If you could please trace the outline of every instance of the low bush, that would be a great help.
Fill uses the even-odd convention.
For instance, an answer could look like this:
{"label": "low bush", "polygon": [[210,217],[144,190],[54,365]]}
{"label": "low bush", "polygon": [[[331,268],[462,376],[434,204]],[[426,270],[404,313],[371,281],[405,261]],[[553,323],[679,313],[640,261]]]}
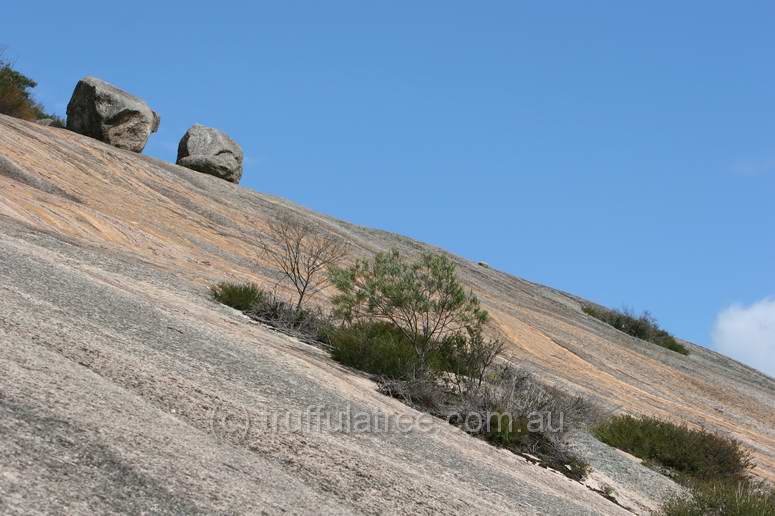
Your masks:
{"label": "low bush", "polygon": [[4,65],[0,70],[0,113],[14,117],[29,120],[36,120],[36,113],[34,107],[22,89],[3,76],[8,75]]}
{"label": "low bush", "polygon": [[390,379],[407,380],[414,377],[418,366],[414,349],[403,333],[393,325],[385,322],[373,322],[361,321],[355,323],[330,330],[327,336],[328,343],[331,347],[332,357],[339,362],[363,371]]}
{"label": "low bush", "polygon": [[528,453],[538,456],[544,464],[560,471],[573,479],[581,479],[588,473],[589,467],[584,460],[571,453],[567,445],[568,434],[587,425],[590,412],[590,405],[580,397],[570,395],[542,383],[523,370],[510,365],[500,365],[493,368],[480,388],[469,391],[451,408],[462,423],[471,418],[488,422],[479,433],[482,438],[496,445],[518,452]]}
{"label": "low bush", "polygon": [[594,430],[596,437],[606,443],[654,464],[669,469],[679,480],[694,481],[716,481],[735,482],[745,480],[749,471],[753,466],[750,453],[736,440],[702,430],[698,430],[649,417],[638,418],[627,415],[614,417],[598,425]]}
{"label": "low bush", "polygon": [[580,457],[569,451],[566,443],[557,437],[558,429],[535,428],[539,421],[550,421],[558,414],[543,413],[529,417],[524,415],[516,417],[510,414],[497,413],[490,416],[490,420],[481,437],[493,444],[517,452],[529,453],[539,458],[543,464],[561,472],[567,476],[576,480],[582,480],[590,471],[590,465]]}
{"label": "low bush", "polygon": [[471,435],[516,453],[526,453],[538,457],[543,465],[555,469],[576,480],[584,478],[589,473],[589,464],[571,452],[567,443],[568,434],[587,425],[590,408],[586,401],[542,384],[525,371],[510,365],[499,365],[492,368],[479,388],[460,392],[450,387],[443,377],[432,381],[413,378],[408,380],[382,380],[380,388],[381,393],[397,398],[419,410],[426,411],[460,428]]}
{"label": "low bush", "polygon": [[397,399],[410,406],[440,418],[445,418],[447,414],[442,408],[449,406],[452,397],[448,391],[442,388],[437,382],[426,379],[416,379],[402,380],[383,378],[379,379],[379,392],[383,394]]}
{"label": "low bush", "polygon": [[329,318],[324,314],[320,308],[307,309],[282,300],[272,293],[268,293],[253,283],[240,283],[222,282],[210,288],[213,299],[243,312],[252,319],[260,322],[312,344],[326,344],[333,328]]}
{"label": "low bush", "polygon": [[212,297],[217,301],[238,310],[245,311],[250,309],[259,302],[264,299],[265,293],[256,285],[252,283],[240,283],[222,282],[210,288]]}
{"label": "low bush", "polygon": [[52,125],[59,127],[64,127],[64,121],[59,117],[46,113],[43,107],[34,100],[30,90],[36,87],[37,83],[16,70],[9,63],[2,60],[0,54],[0,113],[22,119],[32,121],[45,118],[49,118],[54,121]]}
{"label": "low bush", "polygon": [[632,454],[689,488],[689,494],[672,498],[663,505],[658,513],[663,516],[775,516],[775,495],[769,486],[751,479],[749,474],[753,466],[750,454],[738,441],[702,430],[697,430],[654,418],[638,418],[627,415],[613,417],[599,425],[592,431],[601,441]]}
{"label": "low bush", "polygon": [[412,343],[404,332],[391,323],[383,321],[360,320],[352,323],[330,328],[325,335],[325,340],[331,347],[332,357],[341,363],[387,379],[407,380],[411,378],[434,382],[442,376],[445,383],[460,394],[481,386],[489,367],[502,348],[502,341],[487,339],[476,333],[465,335],[449,335],[440,344],[433,343],[423,366]]}
{"label": "low bush", "polygon": [[689,355],[689,350],[681,344],[671,335],[660,327],[654,317],[648,312],[638,315],[628,310],[614,310],[588,305],[581,307],[585,313],[602,321],[629,335],[655,344],[678,353],[685,355]]}
{"label": "low bush", "polygon": [[496,358],[501,354],[504,344],[502,340],[486,338],[482,333],[481,329],[469,329],[466,334],[454,334],[444,338],[440,344],[433,346],[434,352],[430,359],[432,369],[451,373],[446,376],[448,382],[455,387],[458,393],[473,391],[481,387]]}
{"label": "low bush", "polygon": [[666,502],[658,513],[662,516],[706,516],[710,515],[725,516],[775,516],[775,492],[772,487],[753,481],[746,481],[735,483],[711,482],[692,485],[691,496],[677,497]]}
{"label": "low bush", "polygon": [[311,344],[327,344],[333,326],[329,319],[319,307],[307,308],[282,300],[274,294],[264,292],[259,300],[244,312],[252,319],[266,324]]}

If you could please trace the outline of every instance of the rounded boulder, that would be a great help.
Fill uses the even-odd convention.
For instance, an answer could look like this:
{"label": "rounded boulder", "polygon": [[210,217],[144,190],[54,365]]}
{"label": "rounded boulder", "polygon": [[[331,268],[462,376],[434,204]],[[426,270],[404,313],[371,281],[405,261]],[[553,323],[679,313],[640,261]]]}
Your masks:
{"label": "rounded boulder", "polygon": [[149,107],[147,103],[111,84],[93,77],[85,77],[78,82],[67,108],[67,129],[94,138],[116,147],[135,152],[142,152],[150,135],[158,130],[160,119],[159,115]]}
{"label": "rounded boulder", "polygon": [[217,129],[197,124],[189,129],[179,142],[177,160],[177,164],[196,171],[215,176],[233,183],[239,183],[243,170],[243,152],[240,146],[225,133]]}

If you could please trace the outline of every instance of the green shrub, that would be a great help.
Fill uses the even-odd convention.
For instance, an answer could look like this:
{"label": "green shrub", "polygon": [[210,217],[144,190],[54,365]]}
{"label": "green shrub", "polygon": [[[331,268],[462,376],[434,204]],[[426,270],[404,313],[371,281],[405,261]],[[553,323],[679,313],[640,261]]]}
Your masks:
{"label": "green shrub", "polygon": [[653,418],[640,418],[625,415],[612,418],[595,428],[594,433],[601,441],[630,453],[658,467],[665,468],[681,483],[689,487],[690,495],[672,498],[664,504],[659,513],[663,516],[775,516],[775,495],[770,487],[749,479],[749,473],[753,465],[750,454],[738,441],[702,430],[696,430]]}
{"label": "green shrub", "polygon": [[451,397],[449,392],[436,382],[425,378],[404,380],[381,377],[379,381],[379,393],[398,399],[408,405],[444,419],[446,416],[441,409],[446,405]]}
{"label": "green shrub", "polygon": [[215,300],[243,312],[252,319],[263,323],[308,343],[318,345],[327,343],[328,336],[332,327],[329,317],[324,314],[320,308],[308,309],[281,300],[275,294],[264,291],[253,283],[238,283],[222,282],[210,288],[211,294]]}
{"label": "green shrub", "polygon": [[32,121],[44,118],[50,118],[54,120],[53,126],[64,127],[64,122],[61,118],[46,113],[43,107],[34,100],[30,91],[37,86],[36,82],[17,71],[10,64],[0,59],[0,113],[18,118]]}
{"label": "green shrub", "polygon": [[527,417],[523,416],[515,417],[509,414],[497,412],[490,416],[490,420],[485,432],[486,441],[508,448],[520,448],[528,443],[529,435],[529,421]]}
{"label": "green shrub", "polygon": [[648,312],[638,315],[626,310],[613,310],[587,305],[581,306],[585,313],[602,321],[627,334],[640,339],[645,340],[684,355],[689,355],[689,350],[681,344],[671,335],[660,327],[654,317]]}
{"label": "green shrub", "polygon": [[732,483],[712,482],[693,485],[691,496],[673,498],[665,503],[658,514],[665,516],[706,516],[710,515],[725,516],[775,516],[775,492],[771,487],[755,482],[746,482]]}
{"label": "green shrub", "polygon": [[744,480],[753,465],[750,454],[738,441],[702,430],[691,429],[654,418],[637,418],[627,415],[614,417],[597,426],[593,431],[597,438],[610,445],[676,473],[679,479],[702,481],[725,481],[734,482]]}
{"label": "green shrub", "polygon": [[327,340],[331,348],[332,357],[341,363],[369,373],[392,379],[406,379],[413,378],[418,365],[414,349],[403,333],[392,324],[383,322],[358,321],[352,324],[343,326],[330,330],[327,335]]}
{"label": "green shrub", "polygon": [[245,283],[241,284],[228,282],[222,282],[210,288],[212,297],[217,301],[238,310],[245,311],[250,309],[263,299],[265,295],[263,291],[256,285],[252,283]]}

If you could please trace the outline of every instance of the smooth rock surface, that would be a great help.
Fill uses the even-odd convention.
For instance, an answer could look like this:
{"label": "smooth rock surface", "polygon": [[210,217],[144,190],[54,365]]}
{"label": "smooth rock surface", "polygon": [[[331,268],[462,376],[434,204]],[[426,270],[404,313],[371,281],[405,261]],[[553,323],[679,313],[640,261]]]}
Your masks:
{"label": "smooth rock surface", "polygon": [[135,152],[142,152],[150,135],[158,130],[160,119],[159,115],[148,106],[146,102],[102,80],[92,77],[85,77],[78,82],[67,108],[67,129],[91,137],[116,147]]}
{"label": "smooth rock surface", "polygon": [[[470,437],[441,421],[432,421],[427,431],[350,433],[268,431],[266,415],[298,414],[320,405],[324,414],[339,415],[349,408],[375,415],[417,417],[418,413],[393,399],[380,395],[370,379],[332,361],[323,351],[271,331],[208,299],[208,286],[219,281],[253,281],[271,289],[276,280],[255,250],[269,220],[290,212],[352,243],[358,257],[395,247],[405,254],[438,249],[405,237],[329,218],[279,198],[228,185],[223,180],[140,155],[132,155],[69,131],[57,131],[0,115],[0,228],[0,514],[199,514],[460,514],[625,515],[630,513],[580,484]],[[611,410],[664,417],[735,436],[753,451],[759,476],[775,479],[775,380],[711,351],[691,344],[688,358],[632,338],[584,314],[575,296],[454,257],[462,281],[477,293],[506,339],[506,358],[534,371],[544,381],[597,400]],[[671,485],[634,461],[593,441],[578,443],[595,458],[593,480],[612,485],[628,507],[655,507]]]}
{"label": "smooth rock surface", "polygon": [[240,146],[225,133],[217,129],[197,124],[189,129],[182,138],[178,147],[177,164],[196,171],[215,176],[233,183],[239,183],[243,170],[243,152]]}

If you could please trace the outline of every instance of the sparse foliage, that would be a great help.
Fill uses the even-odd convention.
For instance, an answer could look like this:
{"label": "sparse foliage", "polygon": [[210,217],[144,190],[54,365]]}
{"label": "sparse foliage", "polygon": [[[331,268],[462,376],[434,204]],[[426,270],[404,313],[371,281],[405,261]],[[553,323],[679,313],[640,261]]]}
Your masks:
{"label": "sparse foliage", "polygon": [[571,396],[541,383],[526,371],[508,364],[499,364],[492,367],[480,388],[462,392],[452,392],[443,388],[440,383],[426,378],[415,378],[407,380],[387,379],[381,382],[380,392],[399,399],[418,409],[427,411],[459,427],[468,433],[496,445],[517,453],[528,453],[539,457],[544,465],[551,467],[574,479],[582,479],[589,472],[589,466],[583,459],[571,451],[566,441],[567,433],[587,426],[590,405],[580,397]]}
{"label": "sparse foliage", "polygon": [[486,338],[480,327],[469,329],[467,336],[459,335],[453,335],[446,338],[442,341],[438,354],[440,363],[439,367],[450,373],[449,382],[461,393],[481,388],[487,374],[496,359],[502,352],[505,343],[499,338]]}
{"label": "sparse foliage", "polygon": [[491,422],[482,432],[484,438],[500,446],[516,451],[528,452],[542,458],[546,464],[573,478],[581,478],[588,472],[584,461],[569,451],[565,440],[568,433],[585,426],[588,422],[589,404],[582,398],[566,394],[559,390],[543,384],[526,371],[508,364],[500,364],[492,368],[480,389],[468,391],[454,408],[464,419],[470,417],[480,418],[489,417]]}
{"label": "sparse foliage", "polygon": [[319,307],[305,308],[299,308],[278,298],[274,293],[264,292],[259,302],[256,303],[244,313],[252,319],[268,325],[308,343],[318,345],[322,344],[326,341],[331,330],[331,324],[329,318]]}
{"label": "sparse foliage", "polygon": [[269,222],[266,236],[259,241],[259,248],[262,254],[272,265],[278,269],[284,279],[291,283],[297,293],[296,309],[300,310],[306,298],[310,297],[324,289],[328,284],[327,270],[341,263],[347,255],[349,247],[343,240],[327,233],[315,226],[290,215],[284,215]]}

